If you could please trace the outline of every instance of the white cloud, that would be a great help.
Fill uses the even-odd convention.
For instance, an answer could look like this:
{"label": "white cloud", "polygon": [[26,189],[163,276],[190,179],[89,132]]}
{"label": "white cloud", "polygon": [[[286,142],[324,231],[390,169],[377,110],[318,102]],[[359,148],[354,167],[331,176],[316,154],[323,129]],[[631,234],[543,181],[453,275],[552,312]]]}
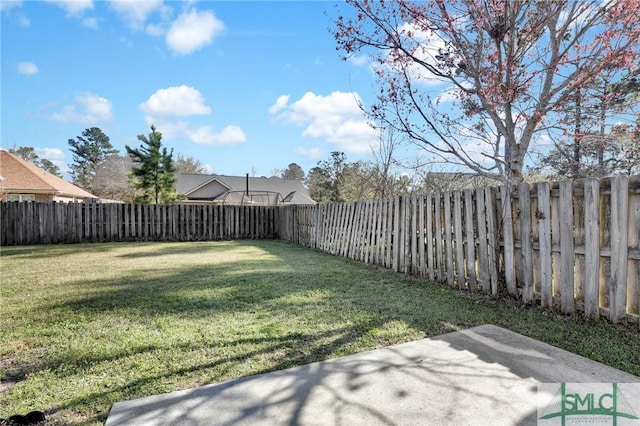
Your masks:
{"label": "white cloud", "polygon": [[362,66],[367,65],[370,61],[369,57],[366,55],[356,56],[358,55],[352,55],[347,58],[347,61],[357,66]]}
{"label": "white cloud", "polygon": [[[426,31],[411,23],[405,23],[397,29],[405,38],[413,40],[412,44],[416,47],[412,53],[416,58],[426,63],[434,65],[438,63],[436,57],[442,50],[446,50],[446,43],[436,32]],[[422,66],[411,60],[408,64],[403,61],[394,62],[390,50],[382,64],[372,64],[374,72],[379,68],[386,72],[394,71],[401,72],[405,70],[412,81],[426,85],[438,85],[451,80],[433,75]]]}
{"label": "white cloud", "polygon": [[98,95],[90,93],[85,93],[76,96],[74,104],[64,106],[61,111],[51,114],[49,118],[61,122],[76,122],[88,124],[94,124],[100,122],[107,121],[112,118],[112,103],[107,99]]}
{"label": "white cloud", "polygon": [[57,148],[35,148],[36,154],[41,158],[45,158],[52,161],[63,161],[65,158],[65,154],[61,149]]}
{"label": "white cloud", "polygon": [[323,155],[323,151],[320,148],[316,147],[309,147],[311,148],[300,146],[296,146],[294,149],[295,152],[305,157],[312,159],[318,159]]}
{"label": "white cloud", "polygon": [[246,136],[244,132],[239,126],[230,125],[223,128],[221,132],[217,133],[209,126],[204,126],[191,129],[185,129],[185,133],[194,143],[208,145],[237,145],[246,141]]}
{"label": "white cloud", "polygon": [[283,109],[287,107],[288,102],[290,98],[290,95],[283,95],[279,97],[278,98],[275,104],[271,106],[268,110],[269,114],[273,115],[277,113]]}
{"label": "white cloud", "polygon": [[23,0],[0,0],[0,13],[5,13],[8,15],[14,15],[14,9],[16,9],[15,16],[18,24],[23,27],[30,27],[30,21],[28,17],[23,13],[19,10],[23,4]]}
{"label": "white cloud", "polygon": [[327,96],[323,96],[308,92],[296,102],[289,104],[289,99],[281,96],[269,109],[270,113],[285,123],[306,126],[301,134],[305,137],[324,139],[328,142],[337,145],[343,152],[364,154],[370,152],[372,143],[377,142],[377,131],[371,127],[360,107],[360,98],[358,94],[336,91]]}
{"label": "white cloud", "polygon": [[175,120],[175,118],[199,115],[211,115],[211,108],[205,104],[205,100],[199,91],[192,87],[183,85],[158,90],[146,101],[139,106],[146,113],[145,120],[148,125],[154,124],[158,130],[162,132],[164,138],[168,140],[183,137],[188,139],[197,144],[212,145],[236,145],[246,141],[246,135],[240,127],[233,125],[226,126],[220,132],[216,132],[211,126],[195,126],[184,120]]}
{"label": "white cloud", "polygon": [[147,116],[146,121],[147,125],[154,125],[162,134],[164,140],[173,140],[183,138],[187,139],[194,143],[202,145],[223,146],[221,145],[230,146],[240,144],[246,142],[246,136],[244,132],[240,127],[232,125],[226,126],[219,132],[215,132],[211,126],[194,126],[183,120],[174,121],[170,120],[155,119]]}
{"label": "white cloud", "polygon": [[64,151],[58,148],[35,148],[35,152],[41,159],[45,159],[49,160],[60,169],[61,172],[65,173],[68,169],[66,162]]}
{"label": "white cloud", "polygon": [[68,16],[77,16],[81,14],[86,10],[93,9],[93,4],[92,0],[45,0],[46,2],[57,5],[59,7],[65,10]]}
{"label": "white cloud", "polygon": [[38,68],[34,63],[30,62],[21,62],[17,64],[17,69],[20,74],[27,75],[33,75],[38,73],[39,72]]}
{"label": "white cloud", "polygon": [[18,20],[18,24],[23,27],[29,27],[31,22],[30,23],[30,19],[26,16],[22,14],[19,14],[17,18]]}
{"label": "white cloud", "polygon": [[0,3],[0,12],[7,12],[15,8],[17,8],[22,7],[23,1],[24,0],[1,0]]}
{"label": "white cloud", "polygon": [[164,14],[169,13],[170,8],[164,6],[162,0],[111,0],[110,4],[112,8],[124,21],[129,27],[135,30],[141,30],[144,26],[150,14],[158,11]]}
{"label": "white cloud", "polygon": [[210,11],[200,12],[192,9],[191,11],[183,13],[174,21],[166,36],[166,41],[167,45],[171,51],[177,54],[189,54],[211,43],[214,37],[224,30],[224,24]]}
{"label": "white cloud", "polygon": [[165,30],[162,24],[148,24],[145,29],[146,33],[152,36],[159,37],[163,35]]}
{"label": "white cloud", "polygon": [[158,90],[146,101],[140,105],[140,108],[151,117],[169,117],[199,115],[206,115],[211,113],[211,109],[204,103],[204,99],[198,90],[192,87],[181,85]]}
{"label": "white cloud", "polygon": [[90,17],[88,18],[84,18],[82,21],[82,25],[88,28],[95,29],[99,28],[98,27],[98,19],[94,17]]}

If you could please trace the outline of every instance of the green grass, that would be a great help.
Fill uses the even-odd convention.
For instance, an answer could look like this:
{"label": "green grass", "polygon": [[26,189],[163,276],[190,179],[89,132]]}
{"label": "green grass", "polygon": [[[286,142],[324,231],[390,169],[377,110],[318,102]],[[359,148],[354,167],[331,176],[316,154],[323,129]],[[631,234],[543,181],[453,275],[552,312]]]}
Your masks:
{"label": "green grass", "polygon": [[93,244],[1,248],[2,278],[0,289],[0,418],[37,409],[49,412],[52,424],[73,423],[98,424],[105,421],[110,406],[117,401],[183,389],[327,359],[488,323],[499,325],[640,376],[640,335],[636,327],[589,321],[577,317],[565,317],[494,298],[473,297],[442,287],[277,241],[242,241],[238,242],[179,243]]}

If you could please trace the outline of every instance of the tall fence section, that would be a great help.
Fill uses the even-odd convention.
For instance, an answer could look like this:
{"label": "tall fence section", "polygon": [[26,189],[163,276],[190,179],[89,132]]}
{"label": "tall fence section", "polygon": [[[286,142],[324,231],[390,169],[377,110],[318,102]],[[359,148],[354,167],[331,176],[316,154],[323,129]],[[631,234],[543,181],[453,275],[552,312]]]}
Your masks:
{"label": "tall fence section", "polygon": [[377,201],[272,207],[175,205],[171,206],[81,203],[55,204],[10,202],[0,204],[1,245],[150,240],[179,241],[256,238],[279,238],[296,244],[446,284],[452,287],[491,294],[506,292],[526,303],[536,303],[568,313],[582,311],[589,317],[604,316],[615,322],[625,318],[638,319],[640,302],[640,176],[530,184],[523,183],[512,189],[506,186],[398,197]]}
{"label": "tall fence section", "polygon": [[591,317],[604,316],[615,322],[625,317],[638,318],[640,299],[640,176],[553,183],[521,184],[511,190],[506,186],[395,198],[370,202],[325,204],[316,206],[287,206],[280,209],[280,238],[311,248],[444,283],[453,287],[492,294],[504,291],[526,303],[538,302],[545,307],[557,307],[562,313],[572,313],[578,310]]}

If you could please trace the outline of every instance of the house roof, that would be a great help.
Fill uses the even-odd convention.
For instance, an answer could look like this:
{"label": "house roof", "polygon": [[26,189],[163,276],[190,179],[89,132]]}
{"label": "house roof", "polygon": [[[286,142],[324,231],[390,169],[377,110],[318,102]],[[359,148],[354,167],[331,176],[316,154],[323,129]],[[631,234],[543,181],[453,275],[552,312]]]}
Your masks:
{"label": "house roof", "polygon": [[[277,177],[262,177],[258,178],[254,177],[249,177],[249,191],[264,191],[280,193],[285,202],[315,203],[308,194],[308,191],[300,180],[294,180],[284,179]],[[176,188],[177,192],[188,196],[195,191],[212,182],[216,181],[228,188],[231,191],[246,191],[246,177],[241,176],[212,175],[178,173],[177,176]]]}
{"label": "house roof", "polygon": [[96,196],[46,171],[19,157],[4,150],[0,150],[0,174],[4,179],[0,182],[0,186],[4,192],[21,193],[30,193],[51,194],[71,197],[84,198],[97,198]]}

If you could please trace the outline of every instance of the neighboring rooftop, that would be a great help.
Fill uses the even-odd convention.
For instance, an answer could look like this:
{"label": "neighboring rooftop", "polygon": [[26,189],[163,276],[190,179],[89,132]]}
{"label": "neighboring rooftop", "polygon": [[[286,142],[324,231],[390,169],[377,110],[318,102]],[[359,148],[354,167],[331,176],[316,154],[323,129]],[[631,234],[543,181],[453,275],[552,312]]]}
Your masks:
{"label": "neighboring rooftop", "polygon": [[254,198],[262,194],[269,194],[278,198],[277,203],[304,204],[316,204],[309,195],[308,190],[300,180],[290,180],[277,177],[258,177],[232,176],[209,174],[211,175],[179,173],[177,175],[176,189],[179,194],[184,194],[190,202],[198,201],[239,203],[238,199],[240,196],[229,198],[232,194],[236,195],[249,192]]}
{"label": "neighboring rooftop", "polygon": [[77,200],[81,201],[87,198],[97,198],[96,196],[64,180],[5,150],[0,150],[0,174],[3,178],[0,182],[0,196],[4,197],[9,194],[31,194],[48,196],[52,197],[51,201],[62,201]]}

